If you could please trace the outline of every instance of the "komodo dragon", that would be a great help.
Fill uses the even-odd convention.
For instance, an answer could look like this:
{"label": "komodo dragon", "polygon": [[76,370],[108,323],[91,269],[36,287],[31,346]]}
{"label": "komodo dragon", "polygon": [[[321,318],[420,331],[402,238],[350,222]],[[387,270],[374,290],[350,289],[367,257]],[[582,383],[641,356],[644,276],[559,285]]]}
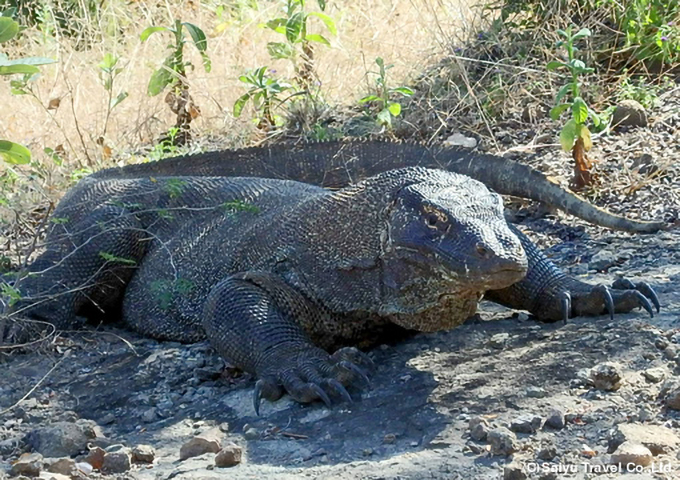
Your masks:
{"label": "komodo dragon", "polygon": [[14,283],[22,297],[7,312],[50,323],[60,330],[78,327],[86,314],[121,310],[124,323],[135,331],[160,339],[191,342],[207,338],[222,356],[258,377],[253,401],[258,412],[261,397],[274,401],[287,392],[298,402],[321,400],[328,404],[333,396],[351,399],[344,386],[365,378],[366,356],[354,347],[367,347],[404,330],[431,331],[454,328],[473,314],[482,295],[501,304],[530,311],[543,320],[553,321],[577,315],[625,312],[641,306],[651,314],[660,307],[656,293],[646,284],[620,279],[611,288],[586,284],[563,274],[521,232],[504,221],[502,199],[472,178],[443,170],[409,167],[378,174],[336,191],[289,180],[203,176],[114,175],[112,170],[89,176],[68,192],[55,211],[46,249],[28,268],[28,275]]}

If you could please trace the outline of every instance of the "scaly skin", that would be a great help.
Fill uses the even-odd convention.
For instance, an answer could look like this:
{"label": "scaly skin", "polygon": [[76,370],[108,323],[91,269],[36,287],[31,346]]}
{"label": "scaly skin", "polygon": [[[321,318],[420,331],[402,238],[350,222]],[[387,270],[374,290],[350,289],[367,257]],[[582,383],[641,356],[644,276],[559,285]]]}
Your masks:
{"label": "scaly skin", "polygon": [[308,143],[293,145],[277,145],[203,153],[166,159],[160,161],[114,168],[94,173],[93,178],[140,178],[152,176],[243,176],[287,179],[332,188],[341,188],[391,169],[416,166],[442,169],[469,176],[483,183],[495,192],[540,201],[595,224],[616,230],[644,233],[655,232],[666,227],[663,222],[637,221],[614,215],[589,203],[574,193],[561,187],[550,178],[530,167],[502,157],[479,153],[466,149],[409,142],[398,142],[379,140],[351,140]]}
{"label": "scaly skin", "polygon": [[565,276],[520,232],[505,222],[501,198],[468,177],[439,170],[408,168],[384,173],[337,191],[284,180],[214,177],[88,178],[69,192],[53,214],[58,219],[48,236],[48,248],[29,268],[30,275],[15,284],[24,297],[10,313],[48,322],[63,330],[79,325],[82,313],[122,309],[123,321],[132,329],[155,338],[189,342],[207,338],[222,355],[236,365],[256,375],[255,407],[262,396],[273,401],[286,392],[299,402],[331,401],[331,397],[350,398],[344,386],[365,379],[370,363],[355,347],[367,347],[407,328],[428,331],[454,328],[475,312],[478,301],[485,294],[501,303],[528,310],[545,320],[643,307],[653,314],[650,302],[658,303],[652,289],[645,285],[620,284],[622,291],[587,285]]}

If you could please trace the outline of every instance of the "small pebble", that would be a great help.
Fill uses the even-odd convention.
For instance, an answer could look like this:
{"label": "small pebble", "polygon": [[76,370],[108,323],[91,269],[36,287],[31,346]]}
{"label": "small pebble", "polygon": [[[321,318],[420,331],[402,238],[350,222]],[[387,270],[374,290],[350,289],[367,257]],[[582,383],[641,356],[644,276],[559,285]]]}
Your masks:
{"label": "small pebble", "polygon": [[623,377],[620,365],[614,363],[606,362],[597,365],[591,369],[590,375],[590,379],[596,389],[607,391],[617,391],[621,386],[623,381]]}
{"label": "small pebble", "polygon": [[226,445],[219,451],[215,457],[215,465],[220,468],[225,468],[232,467],[236,465],[241,463],[242,459],[242,448],[235,444],[230,442]]}
{"label": "small pebble", "polygon": [[566,421],[564,412],[560,409],[555,408],[551,410],[546,420],[545,425],[546,426],[556,429],[560,429],[564,428],[565,424],[566,424],[565,419]]}
{"label": "small pebble", "polygon": [[627,441],[620,445],[617,449],[611,456],[611,464],[622,464],[624,467],[630,463],[644,467],[650,465],[653,459],[651,451],[644,446],[638,443]]}
{"label": "small pebble", "polygon": [[499,427],[488,431],[487,439],[491,447],[491,453],[494,455],[499,455],[506,456],[518,451],[519,447],[515,433],[504,427]]}

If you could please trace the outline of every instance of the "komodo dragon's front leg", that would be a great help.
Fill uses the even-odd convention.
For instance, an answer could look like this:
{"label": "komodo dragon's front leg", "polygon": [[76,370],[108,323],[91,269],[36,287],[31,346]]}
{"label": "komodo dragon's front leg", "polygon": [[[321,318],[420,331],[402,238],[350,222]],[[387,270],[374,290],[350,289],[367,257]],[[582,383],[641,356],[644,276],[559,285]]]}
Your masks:
{"label": "komodo dragon's front leg", "polygon": [[528,272],[523,280],[505,289],[488,291],[484,298],[510,307],[527,310],[543,321],[551,321],[566,320],[572,316],[599,315],[606,312],[613,318],[613,314],[627,312],[635,308],[642,307],[653,317],[653,305],[658,312],[660,308],[660,302],[654,290],[645,282],[635,284],[625,279],[616,280],[611,288],[603,285],[592,285],[575,279],[566,275],[556,266],[520,231],[513,225],[508,226],[517,235],[527,255],[528,261]]}
{"label": "komodo dragon's front leg", "polygon": [[311,328],[315,323],[324,321],[323,312],[276,276],[268,273],[249,272],[230,276],[213,287],[206,301],[203,312],[203,325],[210,342],[219,353],[239,367],[258,376],[254,397],[254,408],[259,415],[259,404],[262,397],[272,401],[278,400],[287,391],[297,402],[308,403],[319,399],[330,405],[329,391],[341,396],[351,402],[351,397],[343,386],[358,378],[368,383],[366,375],[360,365],[371,365],[371,360],[355,348],[343,348],[331,355],[311,342],[305,331]]}

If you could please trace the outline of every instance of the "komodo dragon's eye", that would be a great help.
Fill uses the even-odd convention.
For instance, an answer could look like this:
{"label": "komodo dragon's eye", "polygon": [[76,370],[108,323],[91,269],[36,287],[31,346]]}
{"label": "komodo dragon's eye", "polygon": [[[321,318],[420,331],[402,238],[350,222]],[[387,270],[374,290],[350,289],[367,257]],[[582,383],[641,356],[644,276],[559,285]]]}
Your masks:
{"label": "komodo dragon's eye", "polygon": [[448,218],[445,214],[438,210],[437,210],[430,207],[425,209],[425,221],[428,227],[436,229],[442,226],[448,222]]}

